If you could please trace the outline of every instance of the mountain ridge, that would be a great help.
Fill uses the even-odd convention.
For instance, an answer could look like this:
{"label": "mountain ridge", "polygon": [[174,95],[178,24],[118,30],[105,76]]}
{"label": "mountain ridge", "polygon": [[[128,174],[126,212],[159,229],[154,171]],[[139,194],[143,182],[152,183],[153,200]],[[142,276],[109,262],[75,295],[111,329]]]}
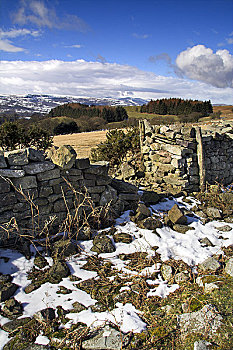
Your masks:
{"label": "mountain ridge", "polygon": [[13,113],[20,114],[24,116],[28,116],[34,113],[38,113],[45,114],[49,113],[51,109],[60,105],[68,103],[81,103],[89,105],[129,106],[143,105],[149,101],[138,98],[114,98],[108,97],[104,98],[82,97],[65,96],[61,96],[42,94],[28,94],[26,95],[0,95],[0,115]]}

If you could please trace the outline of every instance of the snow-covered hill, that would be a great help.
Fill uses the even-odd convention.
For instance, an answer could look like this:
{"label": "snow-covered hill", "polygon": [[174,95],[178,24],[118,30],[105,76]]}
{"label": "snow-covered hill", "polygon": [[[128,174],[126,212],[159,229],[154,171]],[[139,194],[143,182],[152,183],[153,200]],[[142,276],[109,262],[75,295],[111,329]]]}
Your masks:
{"label": "snow-covered hill", "polygon": [[148,102],[142,99],[136,98],[121,98],[117,99],[109,97],[103,98],[76,97],[68,96],[62,96],[40,95],[33,95],[29,94],[24,96],[16,95],[0,95],[0,115],[4,114],[15,113],[23,115],[29,115],[35,113],[41,113],[46,114],[53,108],[59,105],[67,103],[81,103],[89,105],[104,105],[117,106],[115,105],[128,106],[141,105]]}

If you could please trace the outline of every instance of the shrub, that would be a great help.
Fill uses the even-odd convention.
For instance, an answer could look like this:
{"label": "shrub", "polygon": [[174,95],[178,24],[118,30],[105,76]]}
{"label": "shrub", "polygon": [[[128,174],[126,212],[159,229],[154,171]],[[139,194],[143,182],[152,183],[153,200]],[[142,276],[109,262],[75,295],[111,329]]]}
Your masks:
{"label": "shrub", "polygon": [[20,148],[32,146],[38,149],[44,150],[52,145],[52,138],[50,134],[46,131],[36,126],[34,126],[28,129],[27,128],[23,128],[14,122],[6,122],[0,126],[0,147],[4,150],[13,150],[17,148]]}
{"label": "shrub", "polygon": [[78,133],[80,131],[78,126],[76,122],[72,121],[68,123],[62,122],[60,123],[56,126],[55,126],[53,131],[54,135],[67,134],[74,133]]}
{"label": "shrub", "polygon": [[138,150],[140,146],[139,136],[139,132],[138,128],[133,128],[125,132],[122,130],[118,130],[116,129],[108,132],[106,135],[107,140],[105,142],[101,142],[97,147],[91,150],[91,161],[98,161],[102,160],[109,161],[111,166],[120,164],[125,156],[126,156],[127,152],[132,151],[132,152]]}

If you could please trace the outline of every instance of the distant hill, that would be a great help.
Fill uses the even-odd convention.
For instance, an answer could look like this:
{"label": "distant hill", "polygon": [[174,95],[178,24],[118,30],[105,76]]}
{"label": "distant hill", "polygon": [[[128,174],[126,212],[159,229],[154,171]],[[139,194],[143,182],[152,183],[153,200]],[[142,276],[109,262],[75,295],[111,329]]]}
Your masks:
{"label": "distant hill", "polygon": [[95,98],[73,97],[65,96],[39,95],[29,94],[24,96],[14,95],[0,95],[0,115],[7,114],[16,114],[24,116],[29,116],[35,113],[48,114],[52,108],[68,103],[81,103],[87,105],[120,106],[133,106],[147,104],[147,100],[136,98],[112,98],[108,97],[104,98]]}

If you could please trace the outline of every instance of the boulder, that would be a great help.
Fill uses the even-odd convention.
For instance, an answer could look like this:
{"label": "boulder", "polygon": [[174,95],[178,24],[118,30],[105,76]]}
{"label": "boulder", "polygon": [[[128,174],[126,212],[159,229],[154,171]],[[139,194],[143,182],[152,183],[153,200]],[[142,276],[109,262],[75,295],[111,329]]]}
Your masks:
{"label": "boulder", "polygon": [[149,208],[147,208],[145,204],[141,203],[140,202],[136,211],[136,214],[134,218],[135,222],[138,222],[144,220],[146,218],[151,216],[151,212]]}
{"label": "boulder", "polygon": [[39,322],[46,322],[54,320],[56,316],[55,314],[55,310],[52,308],[46,308],[37,312],[33,315],[34,319],[35,319]]}
{"label": "boulder", "polygon": [[134,194],[138,192],[138,188],[135,185],[131,184],[130,183],[115,179],[112,179],[111,186],[119,192],[122,193],[130,193]]}
{"label": "boulder", "polygon": [[115,251],[116,249],[112,242],[112,240],[107,236],[103,234],[99,234],[93,238],[93,247],[90,249],[93,251],[99,253],[97,254],[104,253],[111,253]]}
{"label": "boulder", "polygon": [[178,325],[181,331],[181,334],[184,339],[188,334],[196,333],[205,335],[206,334],[211,335],[215,334],[217,330],[218,330],[222,323],[222,317],[217,311],[215,307],[211,305],[206,305],[198,311],[189,313],[185,313],[179,316],[178,317]]}
{"label": "boulder", "polygon": [[46,259],[41,255],[37,253],[34,260],[34,265],[41,269],[48,265],[48,263]]}
{"label": "boulder", "polygon": [[174,225],[173,226],[173,230],[177,231],[177,232],[185,234],[186,232],[190,230],[194,230],[194,228],[186,225],[176,224]]}
{"label": "boulder", "polygon": [[17,329],[20,328],[30,321],[32,319],[29,317],[23,317],[25,318],[15,319],[13,320],[8,322],[3,325],[2,326],[3,330],[7,332],[12,332]]}
{"label": "boulder", "polygon": [[22,307],[21,303],[20,303],[16,300],[14,298],[10,298],[10,299],[5,301],[4,305],[2,306],[1,311],[5,317],[10,318],[8,319],[13,319],[18,317],[22,315],[23,311],[23,307]]}
{"label": "boulder", "polygon": [[70,275],[70,271],[68,267],[65,262],[61,261],[58,261],[54,263],[54,264],[49,270],[48,274],[48,278],[50,283],[59,283],[61,282],[63,278],[67,277]]}
{"label": "boulder", "polygon": [[227,204],[232,204],[233,206],[233,192],[223,192],[222,194],[221,192],[219,196],[223,202]]}
{"label": "boulder", "polygon": [[213,257],[209,257],[211,258],[208,258],[198,265],[198,269],[202,270],[203,271],[207,271],[216,272],[221,266],[221,264]]}
{"label": "boulder", "polygon": [[31,161],[38,162],[43,162],[45,159],[44,153],[43,152],[30,147],[26,149],[28,159]]}
{"label": "boulder", "polygon": [[18,288],[19,287],[15,284],[10,282],[0,282],[0,302],[6,301],[7,300],[11,298],[14,294]]}
{"label": "boulder", "polygon": [[211,241],[206,237],[203,238],[198,241],[200,242],[202,246],[207,247],[208,246],[209,247],[213,247],[213,245]]}
{"label": "boulder", "polygon": [[77,155],[75,150],[69,145],[63,145],[57,149],[55,148],[52,149],[50,153],[50,157],[53,163],[60,167],[62,169],[66,170],[71,168],[75,163],[76,157]]}
{"label": "boulder", "polygon": [[115,204],[118,198],[116,189],[115,189],[109,185],[108,184],[105,190],[101,195],[99,204],[100,206],[104,206],[111,202],[111,204]]}
{"label": "boulder", "polygon": [[63,257],[63,256],[67,257],[73,255],[75,255],[78,251],[78,246],[73,243],[72,243],[70,239],[61,239],[53,244],[53,255],[57,257]]}
{"label": "boulder", "polygon": [[183,225],[187,223],[187,219],[185,215],[184,217],[183,211],[179,208],[177,204],[175,204],[168,212],[168,219],[174,224],[179,224]]}
{"label": "boulder", "polygon": [[162,228],[162,226],[163,226],[161,221],[160,220],[160,219],[152,217],[148,217],[138,223],[138,225],[141,229],[142,228],[150,230],[155,230],[157,228]]}
{"label": "boulder", "polygon": [[228,232],[232,230],[232,227],[229,225],[224,225],[220,227],[214,227],[219,231],[224,232]]}
{"label": "boulder", "polygon": [[210,342],[199,340],[201,341],[198,341],[194,342],[194,350],[210,350],[209,344],[210,346],[211,344]]}
{"label": "boulder", "polygon": [[221,219],[222,217],[220,210],[216,208],[212,207],[208,207],[206,210],[206,215],[211,218],[214,219]]}
{"label": "boulder", "polygon": [[71,308],[72,312],[78,313],[82,311],[87,309],[85,306],[77,301],[72,304],[73,308],[72,309]]}
{"label": "boulder", "polygon": [[127,180],[128,179],[134,176],[135,176],[135,169],[127,162],[122,165],[120,169],[122,174],[123,179]]}
{"label": "boulder", "polygon": [[79,158],[77,159],[76,159],[75,163],[75,167],[78,169],[82,170],[84,169],[88,169],[90,166],[90,162],[89,158]]}
{"label": "boulder", "polygon": [[156,204],[159,202],[160,198],[160,197],[156,192],[150,191],[143,191],[143,193],[141,197],[141,200],[146,204],[144,205],[148,205],[146,206]]}

